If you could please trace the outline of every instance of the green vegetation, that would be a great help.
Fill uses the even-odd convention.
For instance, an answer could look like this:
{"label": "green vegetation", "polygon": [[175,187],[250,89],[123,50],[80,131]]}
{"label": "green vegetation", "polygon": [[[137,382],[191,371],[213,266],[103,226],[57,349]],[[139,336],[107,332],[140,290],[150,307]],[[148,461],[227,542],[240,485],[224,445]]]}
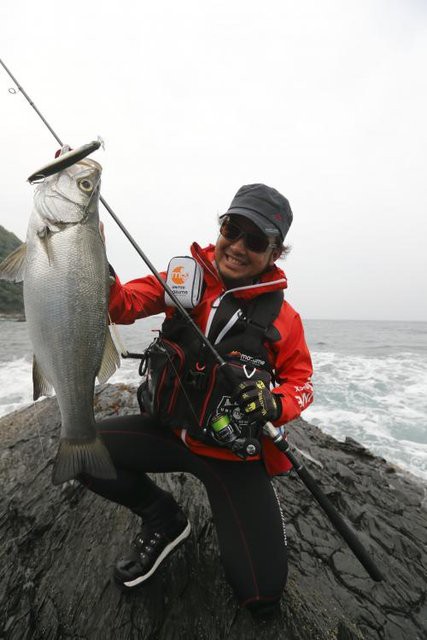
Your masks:
{"label": "green vegetation", "polygon": [[[0,315],[19,317],[23,317],[24,313],[23,294],[23,290],[22,283],[16,283],[0,280]],[[0,262],[22,243],[14,234],[8,231],[0,225]]]}

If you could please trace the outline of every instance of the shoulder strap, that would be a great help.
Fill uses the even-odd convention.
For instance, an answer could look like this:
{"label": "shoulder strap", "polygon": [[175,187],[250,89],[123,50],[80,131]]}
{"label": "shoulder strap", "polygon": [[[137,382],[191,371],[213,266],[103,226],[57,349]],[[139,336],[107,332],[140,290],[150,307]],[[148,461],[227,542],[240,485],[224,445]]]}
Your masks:
{"label": "shoulder strap", "polygon": [[242,303],[242,301],[237,299],[231,294],[226,294],[221,300],[217,309],[207,337],[213,345],[221,341],[225,335],[229,334],[233,329],[241,317],[246,315],[246,303]]}
{"label": "shoulder strap", "polygon": [[279,313],[284,299],[283,290],[264,293],[249,301],[237,298],[232,295],[224,296],[215,315],[208,337],[214,343],[222,341],[222,332],[225,336],[234,334],[236,329],[240,334],[243,330],[248,333],[249,339],[253,338],[257,340],[266,338],[272,341],[276,341],[280,338],[280,334],[273,324]]}
{"label": "shoulder strap", "polygon": [[246,319],[248,326],[247,331],[258,337],[266,338],[272,341],[276,341],[281,337],[278,331],[272,324],[279,314],[284,299],[283,290],[277,290],[275,291],[266,293],[256,297],[249,303],[247,311]]}

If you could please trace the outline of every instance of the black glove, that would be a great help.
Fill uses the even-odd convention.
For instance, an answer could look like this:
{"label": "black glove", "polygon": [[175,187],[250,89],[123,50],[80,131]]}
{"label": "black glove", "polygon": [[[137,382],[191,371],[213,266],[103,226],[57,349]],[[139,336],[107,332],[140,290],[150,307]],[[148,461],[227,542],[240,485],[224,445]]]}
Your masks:
{"label": "black glove", "polygon": [[236,402],[239,406],[244,414],[255,421],[260,423],[264,423],[268,421],[274,421],[281,415],[281,409],[280,400],[271,393],[262,380],[247,380],[239,384],[232,397],[232,401]]}

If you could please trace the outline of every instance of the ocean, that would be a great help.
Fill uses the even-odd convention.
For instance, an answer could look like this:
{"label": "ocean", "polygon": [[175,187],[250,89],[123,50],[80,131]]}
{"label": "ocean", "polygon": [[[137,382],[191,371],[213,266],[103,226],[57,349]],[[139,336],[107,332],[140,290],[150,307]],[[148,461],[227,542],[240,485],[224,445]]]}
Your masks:
{"label": "ocean", "polygon": [[[319,320],[306,320],[304,324],[307,339],[312,355],[315,372],[314,377],[315,403],[302,414],[304,418],[339,440],[352,437],[375,453],[400,466],[427,481],[427,322],[386,322]],[[32,402],[32,380],[31,369],[32,351],[25,322],[0,320],[0,417]],[[118,329],[127,350],[140,352],[153,338],[163,316],[157,316]],[[120,370],[111,378],[111,382],[138,383],[138,360],[123,360]]]}

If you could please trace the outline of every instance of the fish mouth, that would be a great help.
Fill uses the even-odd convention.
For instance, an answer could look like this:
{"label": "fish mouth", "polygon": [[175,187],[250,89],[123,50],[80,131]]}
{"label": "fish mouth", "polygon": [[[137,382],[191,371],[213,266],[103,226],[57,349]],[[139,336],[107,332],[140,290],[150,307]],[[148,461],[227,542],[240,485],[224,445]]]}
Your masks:
{"label": "fish mouth", "polygon": [[[100,187],[102,168],[99,163],[87,158],[76,163],[59,173],[50,176],[37,186],[34,195],[34,202],[37,210],[42,219],[50,225],[79,223],[84,221],[97,204],[100,192]],[[92,190],[84,193],[79,189],[78,184],[86,179],[92,181]]]}

